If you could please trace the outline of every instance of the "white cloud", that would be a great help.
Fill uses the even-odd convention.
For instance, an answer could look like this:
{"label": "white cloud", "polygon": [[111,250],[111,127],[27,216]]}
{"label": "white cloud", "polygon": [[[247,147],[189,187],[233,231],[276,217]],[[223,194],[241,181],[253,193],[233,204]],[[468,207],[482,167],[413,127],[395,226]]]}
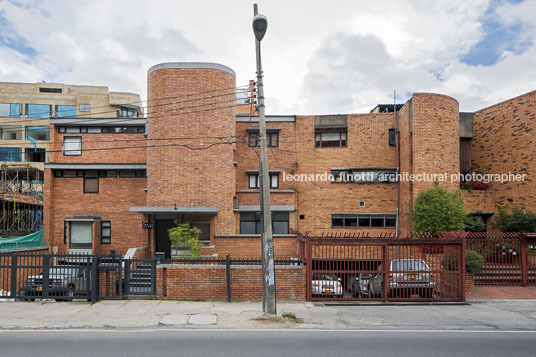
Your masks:
{"label": "white cloud", "polygon": [[[263,43],[263,62],[268,110],[272,113],[329,113],[364,112],[379,102],[391,102],[393,88],[403,95],[409,91],[434,91],[452,95],[459,99],[462,110],[473,110],[536,88],[536,78],[533,67],[534,43],[520,54],[504,53],[501,61],[492,66],[469,66],[458,60],[484,37],[481,20],[489,5],[487,0],[427,1],[423,0],[374,2],[370,1],[340,0],[335,3],[318,0],[302,1],[262,0],[259,4],[261,12],[268,16],[269,28]],[[33,2],[21,7],[8,1],[0,2],[0,13],[10,24],[9,30],[37,50],[37,55],[29,57],[0,46],[0,81],[57,81],[66,83],[108,85],[111,90],[139,92],[145,98],[147,69],[154,64],[167,61],[201,61],[218,62],[229,66],[237,72],[237,85],[243,85],[255,75],[254,41],[251,30],[252,4],[249,0],[217,1],[155,1],[99,0],[80,2],[62,0],[50,2]],[[508,25],[519,23],[524,27],[517,41],[524,44],[534,42],[536,1],[528,0],[520,4],[503,4],[496,10],[498,18]]]}

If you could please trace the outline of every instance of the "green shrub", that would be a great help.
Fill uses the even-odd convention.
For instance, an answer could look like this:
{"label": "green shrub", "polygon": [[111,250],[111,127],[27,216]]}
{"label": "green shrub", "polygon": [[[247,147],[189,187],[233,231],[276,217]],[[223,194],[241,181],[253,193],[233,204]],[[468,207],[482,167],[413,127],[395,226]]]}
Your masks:
{"label": "green shrub", "polygon": [[486,232],[486,224],[485,224],[480,216],[469,216],[465,223],[465,231],[468,232]]}
{"label": "green shrub", "polygon": [[184,246],[190,248],[190,254],[193,259],[197,258],[200,254],[200,249],[203,244],[199,242],[199,238],[201,231],[199,228],[191,226],[188,222],[180,223],[176,221],[177,226],[168,230],[169,235],[171,242],[173,246]]}
{"label": "green shrub", "polygon": [[[466,262],[465,266],[466,272],[472,274],[476,274],[482,272],[484,264],[484,259],[482,255],[472,250],[467,249],[465,253],[466,255]],[[441,263],[445,269],[453,271],[457,269],[458,265],[457,256],[455,253],[444,255]]]}
{"label": "green shrub", "polygon": [[494,223],[501,231],[506,232],[536,232],[536,214],[529,212],[524,212],[516,207],[512,212],[512,214],[508,214],[504,209],[500,209],[494,221]]}
{"label": "green shrub", "polygon": [[476,274],[482,272],[484,265],[484,259],[482,255],[474,251],[470,250],[466,250],[466,272],[472,274]]}
{"label": "green shrub", "polygon": [[457,194],[449,192],[440,186],[438,181],[435,181],[433,188],[421,192],[416,199],[414,208],[411,213],[411,217],[414,231],[418,233],[431,233],[436,236],[438,232],[461,232],[465,230],[465,223],[467,216],[464,210],[463,202]]}

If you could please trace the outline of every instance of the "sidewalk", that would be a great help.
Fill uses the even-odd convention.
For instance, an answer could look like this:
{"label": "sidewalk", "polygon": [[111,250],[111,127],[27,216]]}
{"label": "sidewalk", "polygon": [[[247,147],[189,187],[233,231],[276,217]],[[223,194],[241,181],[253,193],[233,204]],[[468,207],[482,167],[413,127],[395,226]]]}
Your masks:
{"label": "sidewalk", "polygon": [[103,301],[92,305],[86,302],[0,302],[0,329],[104,329],[108,328],[125,329],[193,328],[259,329],[299,328],[304,329],[436,329],[536,330],[536,300],[478,302],[462,305],[335,305],[329,305],[310,303],[278,303],[278,313],[291,312],[297,316],[297,321],[280,318],[275,320],[261,320],[261,303],[188,302],[161,300],[123,300],[121,301]]}

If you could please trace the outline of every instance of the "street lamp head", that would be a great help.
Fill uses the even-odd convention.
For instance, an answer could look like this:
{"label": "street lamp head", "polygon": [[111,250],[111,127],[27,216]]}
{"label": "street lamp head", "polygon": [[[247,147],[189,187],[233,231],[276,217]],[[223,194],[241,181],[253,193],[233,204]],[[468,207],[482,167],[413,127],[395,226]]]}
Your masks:
{"label": "street lamp head", "polygon": [[253,24],[253,29],[255,36],[258,41],[262,40],[266,32],[267,28],[267,19],[265,15],[257,14],[253,19],[252,26]]}

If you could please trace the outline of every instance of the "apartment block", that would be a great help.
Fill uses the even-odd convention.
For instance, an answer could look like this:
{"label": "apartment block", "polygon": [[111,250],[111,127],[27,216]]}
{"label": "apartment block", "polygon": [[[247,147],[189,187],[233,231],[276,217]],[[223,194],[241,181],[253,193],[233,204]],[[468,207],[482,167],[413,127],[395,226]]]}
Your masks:
{"label": "apartment block", "polygon": [[48,144],[50,137],[49,129],[50,119],[69,118],[102,118],[133,117],[144,116],[139,95],[134,93],[112,92],[106,86],[94,86],[72,85],[42,82],[38,83],[20,83],[0,82],[0,161],[7,164],[22,163],[27,163],[42,170],[47,159]]}
{"label": "apartment block", "polygon": [[[130,248],[141,248],[149,256],[171,256],[183,253],[171,245],[168,230],[180,222],[188,222],[201,230],[202,256],[260,257],[261,253],[260,232],[258,118],[254,112],[254,97],[236,103],[235,72],[228,67],[213,63],[172,63],[156,64],[149,69],[147,77],[148,118],[128,118],[118,126],[108,121],[89,121],[83,118],[57,118],[50,121],[51,157],[45,168],[45,238],[54,250],[62,253],[81,250],[102,253],[112,250],[124,254]],[[378,105],[368,114],[320,115],[267,115],[267,131],[272,214],[276,258],[288,258],[297,256],[296,231],[318,235],[330,232],[377,235],[383,232],[407,232],[411,230],[409,215],[418,194],[433,185],[433,180],[404,180],[401,175],[443,174],[448,178],[475,172],[481,174],[525,173],[523,182],[488,183],[486,190],[459,190],[468,184],[467,180],[447,180],[441,183],[447,190],[458,193],[464,199],[467,211],[488,221],[500,207],[536,210],[534,196],[535,147],[533,139],[536,91],[473,113],[460,113],[457,100],[441,94],[414,93],[408,101],[398,106]]]}

